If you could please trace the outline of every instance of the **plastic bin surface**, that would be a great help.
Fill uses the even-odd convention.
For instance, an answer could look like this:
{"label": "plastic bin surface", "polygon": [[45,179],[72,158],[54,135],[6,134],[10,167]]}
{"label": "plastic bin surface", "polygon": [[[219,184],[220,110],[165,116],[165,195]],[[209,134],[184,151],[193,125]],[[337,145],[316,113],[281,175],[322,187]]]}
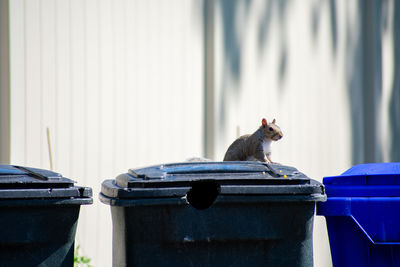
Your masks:
{"label": "plastic bin surface", "polygon": [[100,197],[102,202],[111,206],[113,225],[113,266],[193,266],[313,266],[312,232],[315,202],[325,200],[324,187],[292,167],[251,162],[203,162],[199,163],[181,163],[157,165],[146,168],[134,169],[111,180],[103,181]]}
{"label": "plastic bin surface", "polygon": [[271,196],[280,200],[292,200],[317,201],[324,200],[325,196],[322,184],[311,179],[291,166],[265,164],[256,162],[202,162],[200,163],[175,163],[160,165],[137,169],[130,169],[128,173],[117,176],[115,180],[107,180],[103,182],[100,198],[105,204],[114,205],[125,205],[128,200],[133,200],[157,198],[170,198],[181,199],[200,190],[204,193],[215,193],[215,197],[222,200],[224,196],[257,195]]}
{"label": "plastic bin surface", "polygon": [[18,166],[0,165],[0,244],[0,266],[72,266],[74,258],[74,243],[80,205],[92,203],[92,188],[74,186],[74,181],[68,179],[57,173],[45,170]]}
{"label": "plastic bin surface", "polygon": [[326,217],[327,224],[333,262],[334,266],[400,266],[400,163],[378,163],[374,164],[365,164],[357,165],[340,175],[332,177],[326,177],[323,181],[328,199],[323,203],[317,203],[317,215],[322,215]]}

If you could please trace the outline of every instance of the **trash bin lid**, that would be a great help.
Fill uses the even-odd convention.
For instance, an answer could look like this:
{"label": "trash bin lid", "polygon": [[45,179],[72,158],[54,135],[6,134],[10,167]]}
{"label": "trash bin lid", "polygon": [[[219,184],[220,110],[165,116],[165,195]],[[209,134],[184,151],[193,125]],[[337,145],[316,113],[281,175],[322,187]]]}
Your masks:
{"label": "trash bin lid", "polygon": [[322,181],[325,186],[326,193],[328,197],[381,197],[400,196],[400,162],[395,163],[376,163],[356,165],[338,176],[325,177]]}
{"label": "trash bin lid", "polygon": [[92,192],[91,188],[79,187],[74,186],[74,181],[64,177],[58,173],[46,170],[34,168],[9,165],[0,165],[0,199],[16,199],[39,198],[89,198],[92,196]]}
{"label": "trash bin lid", "polygon": [[122,199],[143,198],[176,197],[180,197],[185,196],[190,189],[197,185],[202,186],[213,185],[217,185],[219,195],[287,195],[293,196],[298,195],[316,195],[325,197],[322,184],[309,178],[295,168],[287,166],[274,164],[269,164],[258,162],[184,162],[182,163],[175,163],[152,166],[147,168],[131,169],[127,173],[119,175],[115,180],[107,180],[103,182],[102,191],[103,196]]}

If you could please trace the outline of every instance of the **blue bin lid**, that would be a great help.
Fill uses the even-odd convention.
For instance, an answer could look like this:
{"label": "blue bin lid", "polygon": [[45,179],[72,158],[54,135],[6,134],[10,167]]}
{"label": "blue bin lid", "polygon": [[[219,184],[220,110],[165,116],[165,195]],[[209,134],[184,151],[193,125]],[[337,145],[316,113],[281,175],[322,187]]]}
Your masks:
{"label": "blue bin lid", "polygon": [[61,174],[47,170],[20,166],[6,165],[0,165],[0,202],[4,200],[21,199],[40,199],[63,198],[91,198],[92,194],[91,188],[81,187],[74,186],[75,181],[64,177]]}
{"label": "blue bin lid", "polygon": [[328,198],[331,197],[400,197],[400,162],[395,163],[376,163],[356,165],[338,176],[325,177],[323,180]]}

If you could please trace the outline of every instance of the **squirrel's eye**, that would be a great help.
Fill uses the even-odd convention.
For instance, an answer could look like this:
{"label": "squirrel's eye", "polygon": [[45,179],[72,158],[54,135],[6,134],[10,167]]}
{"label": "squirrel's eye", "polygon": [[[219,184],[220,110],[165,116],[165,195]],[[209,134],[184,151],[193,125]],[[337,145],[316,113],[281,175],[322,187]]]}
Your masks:
{"label": "squirrel's eye", "polygon": [[269,131],[271,131],[272,133],[273,129],[272,126],[271,128],[270,126]]}

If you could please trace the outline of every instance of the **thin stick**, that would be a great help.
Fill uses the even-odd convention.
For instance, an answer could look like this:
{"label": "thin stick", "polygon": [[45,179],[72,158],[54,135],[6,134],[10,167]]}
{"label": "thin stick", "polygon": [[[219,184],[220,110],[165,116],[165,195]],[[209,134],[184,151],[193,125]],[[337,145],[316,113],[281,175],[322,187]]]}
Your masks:
{"label": "thin stick", "polygon": [[50,170],[54,171],[53,170],[53,166],[52,155],[51,145],[50,138],[50,131],[48,127],[47,128],[47,136],[48,146],[49,154],[50,166]]}
{"label": "thin stick", "polygon": [[241,126],[237,125],[236,130],[236,135],[238,139],[240,136],[240,127]]}

